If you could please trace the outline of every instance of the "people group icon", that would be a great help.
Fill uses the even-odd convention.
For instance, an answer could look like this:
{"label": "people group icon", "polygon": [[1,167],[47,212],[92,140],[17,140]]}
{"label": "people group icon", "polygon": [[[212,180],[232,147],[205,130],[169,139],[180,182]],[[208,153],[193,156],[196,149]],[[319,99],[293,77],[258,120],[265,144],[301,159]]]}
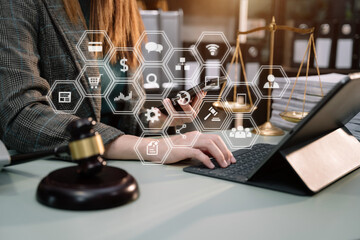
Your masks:
{"label": "people group icon", "polygon": [[268,82],[265,83],[263,87],[265,89],[277,89],[279,88],[279,84],[276,82],[275,81],[275,76],[271,74],[269,74],[267,78]]}
{"label": "people group icon", "polygon": [[252,136],[252,132],[251,134],[250,128],[245,128],[245,130],[243,126],[239,126],[236,128],[232,128],[230,134],[229,132],[229,137],[232,138],[241,138],[245,139],[246,138],[251,138]]}

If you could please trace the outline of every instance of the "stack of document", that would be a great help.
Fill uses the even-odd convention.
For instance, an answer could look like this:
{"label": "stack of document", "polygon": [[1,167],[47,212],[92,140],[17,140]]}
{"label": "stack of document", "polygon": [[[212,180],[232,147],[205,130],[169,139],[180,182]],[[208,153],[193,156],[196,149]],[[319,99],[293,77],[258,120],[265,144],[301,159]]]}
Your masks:
{"label": "stack of document", "polygon": [[[273,99],[272,110],[272,115],[270,121],[275,125],[285,130],[290,130],[297,124],[286,121],[281,118],[279,114],[284,111],[289,100],[290,94],[295,82],[296,78],[290,78],[290,86],[285,92],[281,99]],[[306,99],[304,111],[308,112],[322,99],[319,78],[316,74],[316,76],[309,76],[307,83],[305,99]],[[302,112],[303,107],[304,91],[305,87],[306,77],[299,77],[290,102],[287,111],[297,111]],[[321,75],[320,77],[322,85],[323,92],[325,96],[341,79],[346,78],[346,75],[332,73],[332,74]],[[359,112],[346,126],[352,133],[356,138],[360,140],[360,114]],[[283,89],[273,89],[272,93],[274,97],[275,96],[279,96],[282,90]],[[280,83],[285,83],[285,78],[276,78],[275,81],[281,85]]]}

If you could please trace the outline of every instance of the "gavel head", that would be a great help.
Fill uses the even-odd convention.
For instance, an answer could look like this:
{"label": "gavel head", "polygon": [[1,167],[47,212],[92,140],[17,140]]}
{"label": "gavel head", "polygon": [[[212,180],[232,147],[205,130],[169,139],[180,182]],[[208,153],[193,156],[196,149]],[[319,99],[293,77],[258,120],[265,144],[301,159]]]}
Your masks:
{"label": "gavel head", "polygon": [[96,174],[100,172],[102,168],[106,163],[102,157],[105,150],[103,142],[100,134],[94,131],[94,127],[96,123],[92,118],[83,119],[75,120],[68,125],[67,129],[71,136],[69,147],[70,153],[73,160],[78,162],[78,173],[87,176],[91,176]]}

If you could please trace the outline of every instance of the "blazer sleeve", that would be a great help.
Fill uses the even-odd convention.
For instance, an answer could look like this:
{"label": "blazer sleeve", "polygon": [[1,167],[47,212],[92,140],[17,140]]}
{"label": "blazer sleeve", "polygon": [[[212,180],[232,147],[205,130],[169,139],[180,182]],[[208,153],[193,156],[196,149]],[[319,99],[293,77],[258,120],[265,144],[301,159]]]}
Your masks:
{"label": "blazer sleeve", "polygon": [[[70,136],[66,131],[67,124],[79,117],[74,115],[64,114],[56,114],[47,102],[46,95],[51,88],[47,80],[41,77],[41,73],[39,67],[40,56],[37,44],[39,21],[37,10],[36,1],[28,1],[0,0],[1,7],[0,10],[0,135],[2,140],[9,148],[14,149],[20,152],[30,152],[40,150],[48,149],[52,147],[69,143]],[[119,130],[101,123],[97,123],[95,130],[101,134],[105,144],[113,140],[124,133]]]}

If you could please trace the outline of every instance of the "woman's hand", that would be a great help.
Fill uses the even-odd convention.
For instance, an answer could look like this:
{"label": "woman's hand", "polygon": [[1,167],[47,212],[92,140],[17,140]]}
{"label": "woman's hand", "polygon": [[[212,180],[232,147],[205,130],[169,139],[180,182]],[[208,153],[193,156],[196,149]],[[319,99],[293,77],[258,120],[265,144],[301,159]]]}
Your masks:
{"label": "woman's hand", "polygon": [[[211,161],[209,156],[214,157],[221,167],[226,167],[233,163],[237,162],[236,161],[232,154],[228,149],[222,139],[218,135],[210,134],[203,134],[196,132],[185,133],[186,137],[185,139],[181,136],[172,136],[171,141],[176,145],[184,145],[188,144],[189,139],[193,139],[197,133],[199,137],[196,141],[193,147],[172,148],[170,153],[165,160],[163,159],[168,150],[167,144],[165,144],[165,139],[142,138],[139,145],[137,143],[137,149],[141,156],[143,156],[143,160],[160,163],[164,160],[165,164],[175,163],[186,159],[193,158],[200,161],[209,168],[214,168],[214,165]],[[139,138],[131,135],[123,135],[106,146],[105,157],[111,159],[139,159],[134,148]],[[154,140],[158,140],[158,154],[154,155],[147,155],[147,146]]]}
{"label": "woman's hand", "polygon": [[[203,100],[203,99],[206,95],[206,93],[202,91],[201,93],[195,96],[191,104],[184,104],[184,102],[180,102],[181,100],[179,102],[180,107],[181,107],[184,112],[185,113],[180,113],[176,111],[169,98],[164,99],[164,104],[166,107],[166,109],[170,109],[171,111],[174,115],[181,115],[184,117],[178,117],[173,120],[170,124],[170,126],[176,126],[192,122],[192,118],[193,119],[197,116],[199,109],[197,108],[193,108],[196,106],[200,106],[200,104]],[[164,114],[158,110],[160,114],[159,121],[151,122],[149,123],[149,127],[152,128],[161,128],[168,117],[166,114]]]}
{"label": "woman's hand", "polygon": [[186,145],[188,139],[193,139],[198,134],[200,134],[193,147],[176,148],[172,148],[171,152],[167,158],[164,163],[169,164],[177,162],[185,159],[192,158],[196,159],[200,161],[209,168],[214,168],[214,164],[211,162],[210,157],[212,157],[217,161],[220,166],[224,168],[228,166],[233,163],[236,163],[236,160],[219,135],[211,134],[204,134],[194,131],[183,134],[187,137],[185,138],[179,135],[173,136],[172,135],[171,139],[174,145]]}

